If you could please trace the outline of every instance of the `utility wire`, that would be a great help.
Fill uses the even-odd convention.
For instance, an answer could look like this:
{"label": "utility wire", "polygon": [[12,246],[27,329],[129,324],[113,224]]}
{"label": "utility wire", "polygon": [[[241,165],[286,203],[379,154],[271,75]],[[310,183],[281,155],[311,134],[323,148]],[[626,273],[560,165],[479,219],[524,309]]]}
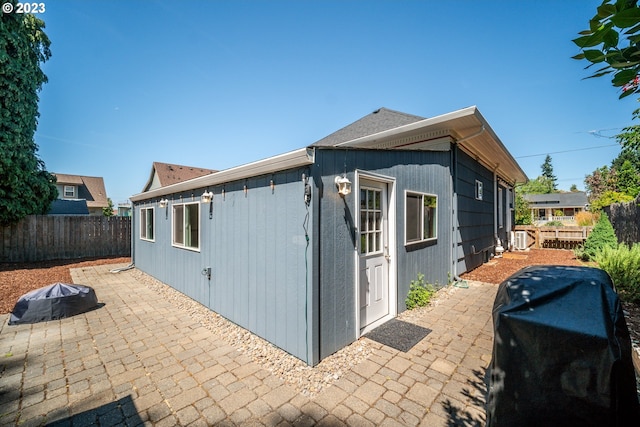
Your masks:
{"label": "utility wire", "polygon": [[617,144],[611,144],[591,147],[575,149],[560,151],[553,152],[540,154],[534,154],[530,155],[518,156],[515,157],[516,159],[533,157],[544,156],[554,154],[558,154],[565,153],[595,149],[616,146],[620,145],[616,143]]}

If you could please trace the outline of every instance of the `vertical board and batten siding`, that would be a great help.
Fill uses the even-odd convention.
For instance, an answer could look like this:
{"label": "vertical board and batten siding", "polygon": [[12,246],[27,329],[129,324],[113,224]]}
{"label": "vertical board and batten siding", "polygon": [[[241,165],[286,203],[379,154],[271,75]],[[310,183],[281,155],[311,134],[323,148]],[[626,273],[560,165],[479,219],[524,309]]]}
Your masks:
{"label": "vertical board and batten siding", "polygon": [[59,216],[34,215],[26,217],[14,224],[4,227],[0,227],[0,262],[31,262],[51,260],[125,256],[131,255],[131,223],[129,218],[121,217],[73,216]]}
{"label": "vertical board and batten siding", "polygon": [[[172,205],[179,202],[179,195],[168,196],[169,204],[165,220],[165,208],[159,208],[155,199],[146,205],[155,205],[155,242],[142,241],[137,230],[135,237],[136,252],[135,263],[142,270],[198,301],[233,322],[249,330],[308,363],[313,364],[312,333],[311,311],[313,306],[311,285],[313,262],[311,248],[308,249],[303,224],[308,211],[304,203],[304,186],[300,176],[307,170],[299,169],[234,182],[207,188],[214,193],[212,218],[209,220],[209,203],[200,203],[200,251],[171,247]],[[184,202],[198,201],[205,188],[182,194]],[[140,207],[145,207],[145,201],[135,205],[136,231],[139,227]],[[210,282],[202,272],[209,267],[213,270]],[[309,233],[312,229],[312,214],[309,218]],[[271,179],[276,186],[271,189]]]}
{"label": "vertical board and batten siding", "polygon": [[[493,173],[484,167],[461,150],[457,150],[456,176],[457,206],[458,211],[456,216],[458,233],[456,246],[457,260],[457,274],[461,274],[481,265],[486,261],[487,253],[493,248],[494,240],[494,180]],[[483,199],[478,201],[475,197],[476,180],[483,182]]]}
{"label": "vertical board and batten siding", "polygon": [[[355,183],[354,170],[387,176],[395,179],[396,224],[389,225],[395,227],[397,266],[397,312],[404,311],[410,281],[415,279],[420,271],[428,282],[446,284],[451,258],[451,192],[450,152],[351,150],[328,150],[316,149],[316,173],[314,181],[321,186],[315,189],[321,193],[320,209],[317,220],[319,224],[320,312],[320,357],[324,358],[357,339],[356,311],[355,258],[354,253],[357,243],[356,226],[359,212],[354,212],[357,189],[344,198],[340,197],[335,187],[334,178],[346,171],[350,181]],[[409,246],[404,245],[405,235],[404,206],[405,190],[434,194],[438,195],[438,239],[434,242]]]}

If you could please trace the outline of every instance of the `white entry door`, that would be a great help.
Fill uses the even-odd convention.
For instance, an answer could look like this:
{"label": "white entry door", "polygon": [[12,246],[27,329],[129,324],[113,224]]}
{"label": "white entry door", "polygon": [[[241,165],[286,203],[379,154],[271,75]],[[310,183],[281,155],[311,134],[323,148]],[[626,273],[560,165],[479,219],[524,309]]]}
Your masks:
{"label": "white entry door", "polygon": [[372,181],[362,179],[360,183],[359,196],[359,276],[360,328],[362,329],[381,319],[389,314],[389,253],[387,183]]}

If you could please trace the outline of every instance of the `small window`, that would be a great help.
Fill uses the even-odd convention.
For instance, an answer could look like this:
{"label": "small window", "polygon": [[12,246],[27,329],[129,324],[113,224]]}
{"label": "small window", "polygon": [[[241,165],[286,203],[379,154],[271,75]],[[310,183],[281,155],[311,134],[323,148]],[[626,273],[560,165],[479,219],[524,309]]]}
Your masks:
{"label": "small window", "polygon": [[405,244],[412,244],[437,239],[437,196],[433,195],[420,193],[406,192],[405,197]]}
{"label": "small window", "polygon": [[478,200],[483,200],[483,184],[481,181],[477,180],[475,182],[475,199]]}
{"label": "small window", "polygon": [[140,211],[140,238],[143,240],[154,241],[154,208],[142,208]]}
{"label": "small window", "polygon": [[64,197],[67,198],[75,198],[75,186],[69,186],[65,185],[64,188]]}
{"label": "small window", "polygon": [[195,250],[199,250],[199,209],[200,204],[198,202],[186,204],[173,204],[172,244],[177,247]]}

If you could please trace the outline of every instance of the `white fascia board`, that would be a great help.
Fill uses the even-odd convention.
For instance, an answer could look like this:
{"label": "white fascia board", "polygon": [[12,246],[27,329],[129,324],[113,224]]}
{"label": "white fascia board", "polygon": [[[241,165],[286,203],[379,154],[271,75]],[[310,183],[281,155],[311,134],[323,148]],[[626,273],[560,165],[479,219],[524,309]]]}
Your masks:
{"label": "white fascia board", "polygon": [[477,106],[472,106],[466,108],[434,117],[422,120],[395,128],[347,141],[337,144],[336,147],[347,146],[351,146],[356,147],[371,142],[398,136],[399,135],[419,129],[426,128],[464,117],[475,115],[477,111]]}
{"label": "white fascia board", "polygon": [[300,149],[265,159],[235,167],[182,182],[159,188],[132,196],[130,200],[134,202],[167,195],[230,182],[247,178],[281,171],[302,166],[313,164],[315,160],[315,153],[314,148],[305,148]]}

